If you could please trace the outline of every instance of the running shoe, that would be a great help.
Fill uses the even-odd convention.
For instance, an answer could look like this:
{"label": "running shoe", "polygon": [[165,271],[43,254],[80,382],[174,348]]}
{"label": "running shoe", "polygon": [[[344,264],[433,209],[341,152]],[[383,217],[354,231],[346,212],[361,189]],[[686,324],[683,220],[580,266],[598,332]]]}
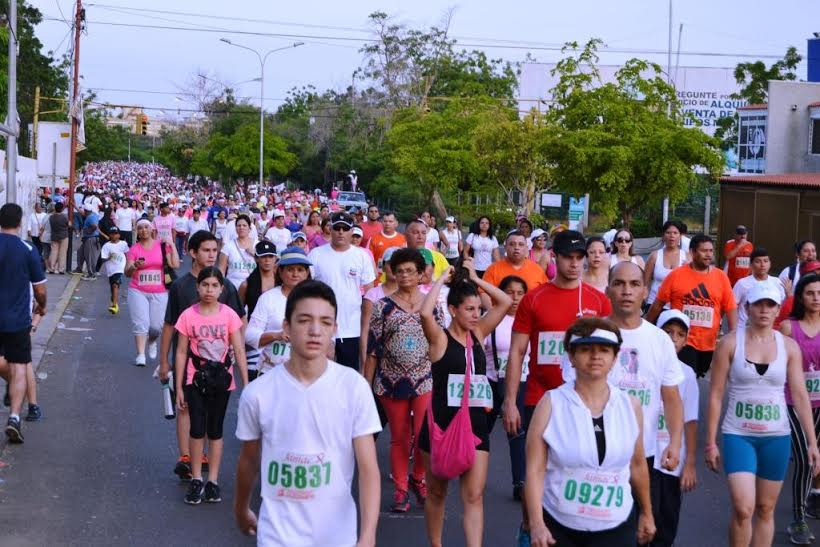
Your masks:
{"label": "running shoe", "polygon": [[409,488],[411,492],[415,495],[418,505],[424,505],[427,495],[426,482],[424,478],[417,480],[410,476],[409,481]]}
{"label": "running shoe", "polygon": [[796,521],[790,524],[787,528],[787,532],[789,535],[789,539],[792,544],[799,545],[807,545],[812,544],[813,536],[806,522],[803,520],[801,521]]}
{"label": "running shoe", "polygon": [[25,420],[31,422],[36,422],[42,420],[42,412],[39,406],[35,404],[28,404],[28,413]]}
{"label": "running shoe", "polygon": [[116,314],[117,312],[117,305],[113,303],[110,303],[112,304],[108,307],[108,311],[112,314]]}
{"label": "running shoe", "polygon": [[5,431],[6,434],[9,440],[9,442],[19,444],[23,443],[24,441],[21,428],[21,424],[19,418],[15,417],[9,417]]}
{"label": "running shoe", "polygon": [[219,486],[209,480],[204,487],[204,501],[207,503],[217,503],[222,501],[220,490]]}
{"label": "running shoe", "polygon": [[92,275],[84,275],[80,278],[84,281],[94,281],[96,278]]}
{"label": "running shoe", "polygon": [[185,503],[192,505],[196,505],[201,503],[203,499],[203,483],[201,479],[196,479],[191,481],[188,491],[184,499]]}
{"label": "running shoe", "polygon": [[205,472],[209,470],[209,461],[207,455],[208,454],[203,453],[201,460],[201,468],[203,472]]}
{"label": "running shoe", "polygon": [[84,272],[81,270],[73,270],[72,269],[71,274],[76,275],[84,275]]}
{"label": "running shoe", "polygon": [[407,491],[397,490],[394,492],[393,501],[390,510],[395,513],[402,513],[407,512],[410,508],[409,496]]}
{"label": "running shoe", "polygon": [[529,531],[523,529],[523,524],[520,526],[516,535],[516,547],[531,547],[531,539]]}
{"label": "running shoe", "polygon": [[513,499],[516,501],[521,501],[523,497],[524,487],[524,482],[516,482],[513,487]]}
{"label": "running shoe", "polygon": [[148,357],[153,360],[157,358],[158,352],[158,343],[157,339],[148,342],[147,351]]}
{"label": "running shoe", "polygon": [[820,519],[820,494],[811,493],[807,498],[805,514],[814,519]]}
{"label": "running shoe", "polygon": [[139,367],[143,367],[146,366],[146,359],[145,354],[138,354],[136,357],[135,361],[135,365]]}
{"label": "running shoe", "polygon": [[174,474],[178,475],[181,480],[191,480],[191,473],[190,456],[186,455],[182,455],[178,460],[173,470]]}

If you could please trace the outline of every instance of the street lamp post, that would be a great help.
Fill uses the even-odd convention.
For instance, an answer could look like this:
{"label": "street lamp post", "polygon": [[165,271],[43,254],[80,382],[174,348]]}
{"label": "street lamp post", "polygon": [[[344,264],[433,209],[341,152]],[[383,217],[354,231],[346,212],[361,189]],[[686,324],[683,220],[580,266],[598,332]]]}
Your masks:
{"label": "street lamp post", "polygon": [[288,46],[273,49],[262,55],[260,51],[254,49],[234,42],[225,38],[221,38],[220,41],[233,46],[248,50],[256,54],[260,63],[260,132],[259,157],[259,188],[263,188],[263,181],[264,177],[263,172],[264,126],[264,67],[267,59],[270,54],[275,52],[298,47],[305,44],[302,42],[296,42]]}

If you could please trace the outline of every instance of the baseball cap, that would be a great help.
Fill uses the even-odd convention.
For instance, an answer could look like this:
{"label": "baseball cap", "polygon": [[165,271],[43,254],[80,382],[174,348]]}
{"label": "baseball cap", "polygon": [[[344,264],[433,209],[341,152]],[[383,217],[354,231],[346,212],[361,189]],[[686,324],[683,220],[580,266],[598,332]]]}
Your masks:
{"label": "baseball cap", "polygon": [[532,231],[529,239],[532,241],[546,234],[546,232],[542,229],[538,228]]}
{"label": "baseball cap", "polygon": [[564,256],[568,255],[574,252],[580,252],[586,256],[585,241],[583,235],[579,232],[571,230],[567,230],[556,233],[553,240],[553,251],[558,254]]}
{"label": "baseball cap", "polygon": [[115,226],[113,226],[108,229],[109,234],[114,233],[119,233],[119,229]]}
{"label": "baseball cap", "polygon": [[293,246],[286,248],[282,253],[278,264],[281,266],[295,265],[299,264],[307,266],[312,266],[312,263],[308,259],[304,250],[299,247]]}
{"label": "baseball cap", "polygon": [[255,253],[257,257],[268,256],[276,256],[276,249],[275,245],[271,242],[267,240],[262,240],[255,245]]}
{"label": "baseball cap", "polygon": [[814,260],[812,261],[808,261],[802,264],[800,268],[800,275],[805,275],[813,272],[820,271],[820,261]]}
{"label": "baseball cap", "polygon": [[291,237],[291,242],[293,242],[300,238],[306,241],[307,241],[307,237],[305,233],[301,231],[296,231],[298,232],[293,233]]}
{"label": "baseball cap", "polygon": [[356,236],[363,237],[363,233],[362,229],[358,226],[354,226],[352,229],[352,235]]}
{"label": "baseball cap", "polygon": [[379,262],[380,267],[389,262],[393,254],[401,247],[388,247],[384,252]]}
{"label": "baseball cap", "polygon": [[620,346],[617,335],[612,331],[604,329],[596,329],[587,336],[572,335],[570,339],[569,345],[573,346],[585,344],[597,344],[615,346]]}
{"label": "baseball cap", "polygon": [[352,216],[345,212],[341,211],[332,214],[330,218],[331,218],[331,223],[334,227],[337,224],[345,224],[349,227],[352,227],[354,223]]}
{"label": "baseball cap", "polygon": [[689,331],[690,325],[690,321],[689,317],[679,310],[675,309],[664,310],[659,316],[656,327],[661,328],[667,323],[674,320],[681,322]]}
{"label": "baseball cap", "polygon": [[425,264],[429,266],[429,265],[433,264],[433,255],[430,249],[422,248],[417,250],[419,251],[419,252],[422,256],[424,258]]}
{"label": "baseball cap", "polygon": [[743,235],[747,234],[747,228],[743,225],[738,225],[735,230],[736,234],[741,235]]}
{"label": "baseball cap", "polygon": [[767,299],[772,301],[779,305],[782,303],[782,297],[780,291],[768,283],[763,282],[759,282],[754,284],[747,294],[747,301],[749,304],[753,304],[759,301]]}
{"label": "baseball cap", "polygon": [[445,222],[450,222],[455,223],[456,221],[455,217],[453,216],[448,216],[445,218]]}
{"label": "baseball cap", "polygon": [[272,215],[274,219],[278,217],[285,217],[285,212],[279,209],[275,209],[273,212],[273,215]]}
{"label": "baseball cap", "polygon": [[164,201],[160,203],[159,206],[161,208],[169,207],[169,203]]}

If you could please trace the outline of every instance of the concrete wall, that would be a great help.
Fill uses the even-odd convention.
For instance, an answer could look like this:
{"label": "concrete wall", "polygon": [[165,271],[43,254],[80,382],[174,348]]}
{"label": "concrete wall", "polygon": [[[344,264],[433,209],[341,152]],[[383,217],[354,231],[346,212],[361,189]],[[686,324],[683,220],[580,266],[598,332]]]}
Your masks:
{"label": "concrete wall", "polygon": [[820,101],[820,83],[783,81],[769,81],[768,94],[768,107],[766,161],[766,172],[770,174],[804,172],[820,172],[820,155],[809,155],[809,138],[810,122],[808,104]]}

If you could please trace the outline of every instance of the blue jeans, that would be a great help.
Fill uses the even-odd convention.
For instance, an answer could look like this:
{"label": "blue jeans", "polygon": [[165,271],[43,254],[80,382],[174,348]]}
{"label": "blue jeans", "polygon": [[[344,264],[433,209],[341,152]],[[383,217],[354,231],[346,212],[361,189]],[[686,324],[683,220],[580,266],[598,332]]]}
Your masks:
{"label": "blue jeans", "polygon": [[175,239],[175,243],[179,256],[180,260],[184,259],[185,250],[185,246],[187,242],[187,234],[177,234]]}
{"label": "blue jeans", "polygon": [[[525,459],[526,437],[526,431],[522,428],[514,435],[507,434],[508,439],[513,486],[524,482],[526,474]],[[492,412],[488,413],[488,430],[490,434],[500,414],[505,394],[505,384],[503,378],[496,382],[490,381],[491,388],[493,392],[494,403]],[[526,390],[526,382],[521,382],[518,392],[516,404],[523,420],[524,410],[524,394]]]}

